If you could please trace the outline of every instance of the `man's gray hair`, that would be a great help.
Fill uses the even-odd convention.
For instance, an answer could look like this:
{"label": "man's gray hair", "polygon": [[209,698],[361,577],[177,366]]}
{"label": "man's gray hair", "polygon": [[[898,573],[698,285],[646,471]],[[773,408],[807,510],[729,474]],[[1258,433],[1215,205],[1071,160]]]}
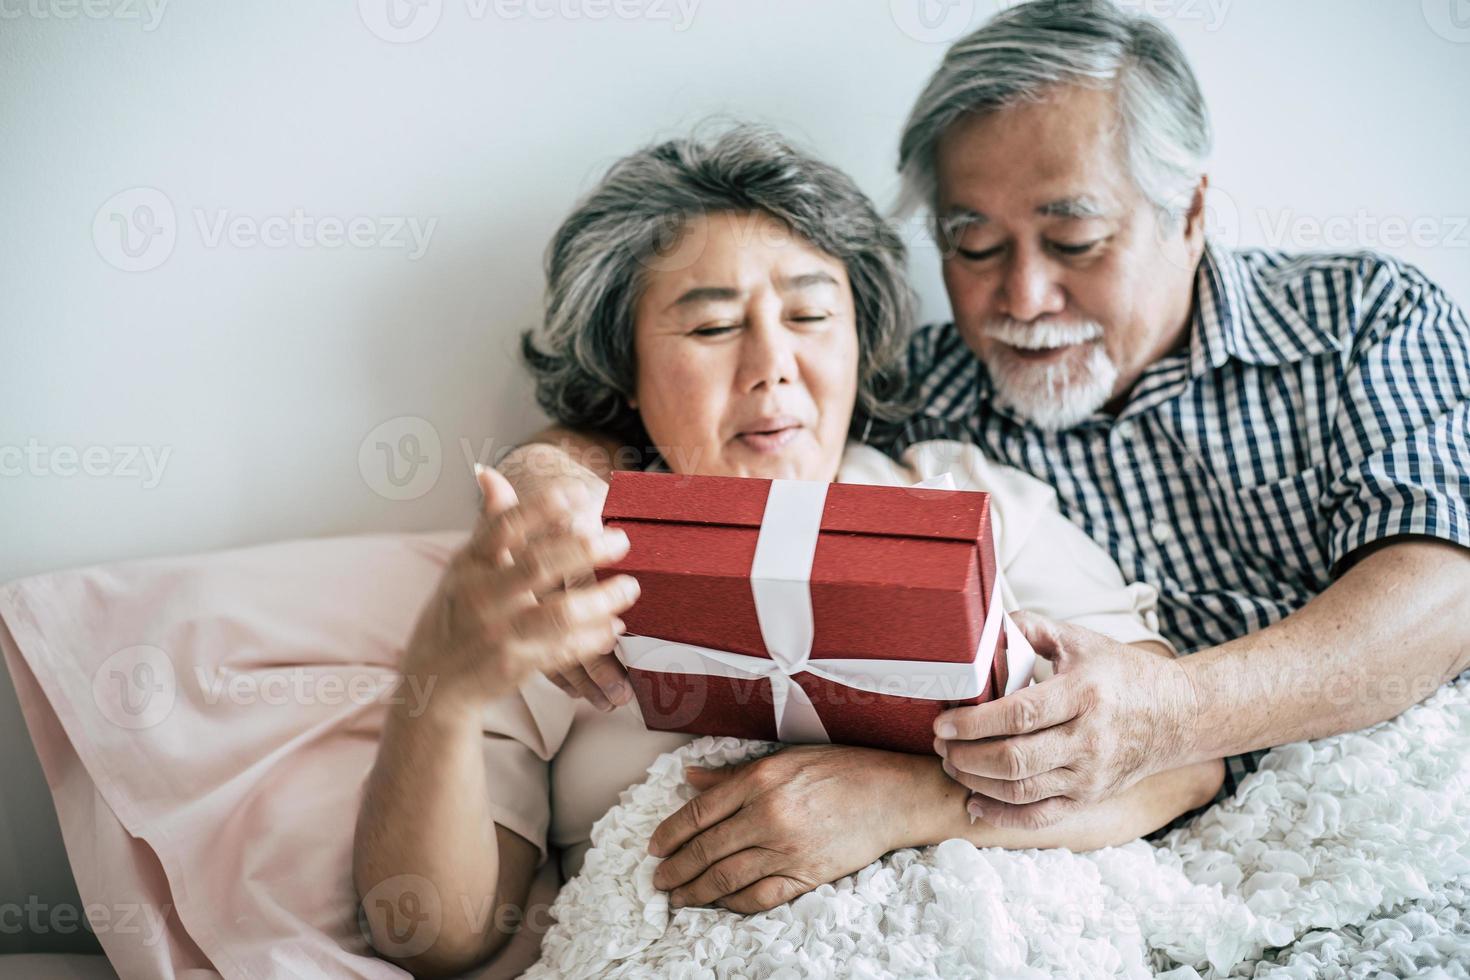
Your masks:
{"label": "man's gray hair", "polygon": [[904,183],[903,211],[937,205],[936,147],[944,131],[965,113],[985,114],[1026,101],[1039,101],[1058,85],[1075,85],[1110,90],[1116,94],[1126,152],[1133,179],[1147,199],[1176,223],[1187,211],[1211,148],[1211,130],[1207,107],[1195,75],[1173,35],[1153,18],[1125,11],[1110,0],[1035,0],[1007,9],[952,46],[912,110],[901,138],[899,169]]}
{"label": "man's gray hair", "polygon": [[906,282],[904,245],[871,202],[845,174],[791,147],[770,129],[738,124],[704,140],[697,135],[652,145],[619,160],[564,221],[551,242],[546,258],[547,300],[543,324],[522,336],[522,355],[536,382],[537,399],[543,410],[563,425],[602,430],[644,449],[647,436],[637,412],[627,405],[635,390],[634,317],[646,275],[660,265],[690,219],[719,212],[761,213],[777,220],[799,238],[844,264],[852,289],[859,343],[858,414],[887,421],[906,416],[904,354],[915,313],[914,297]]}

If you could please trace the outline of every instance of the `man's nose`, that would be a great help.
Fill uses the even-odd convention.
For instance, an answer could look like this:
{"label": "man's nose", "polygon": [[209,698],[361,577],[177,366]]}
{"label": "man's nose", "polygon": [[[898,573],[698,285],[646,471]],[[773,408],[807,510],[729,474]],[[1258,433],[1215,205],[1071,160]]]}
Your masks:
{"label": "man's nose", "polygon": [[1042,256],[1017,252],[1010,257],[1003,281],[1001,301],[1002,312],[1014,320],[1028,322],[1043,316],[1059,314],[1065,309],[1065,295],[1051,264]]}

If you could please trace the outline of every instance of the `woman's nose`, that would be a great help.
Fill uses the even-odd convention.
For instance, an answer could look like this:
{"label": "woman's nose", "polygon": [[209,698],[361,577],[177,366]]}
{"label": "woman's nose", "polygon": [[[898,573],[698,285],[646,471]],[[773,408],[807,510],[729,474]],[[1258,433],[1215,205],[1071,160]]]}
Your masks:
{"label": "woman's nose", "polygon": [[762,386],[771,386],[794,381],[797,368],[793,338],[778,313],[762,313],[752,314],[749,326],[742,337],[740,386],[745,390],[755,390]]}

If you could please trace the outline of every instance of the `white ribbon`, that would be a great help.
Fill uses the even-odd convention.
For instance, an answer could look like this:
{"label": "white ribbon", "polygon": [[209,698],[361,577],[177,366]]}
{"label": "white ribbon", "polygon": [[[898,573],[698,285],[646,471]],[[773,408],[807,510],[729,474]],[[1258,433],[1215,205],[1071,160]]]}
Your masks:
{"label": "white ribbon", "polygon": [[[989,682],[990,659],[979,659],[988,650],[993,650],[1002,627],[1007,633],[1007,694],[1030,682],[1035,653],[1003,609],[1003,591],[999,564],[976,656],[968,663],[861,659],[810,659],[815,631],[810,595],[810,576],[829,484],[804,481],[772,480],[750,575],[758,622],[770,659],[644,636],[624,635],[616,645],[619,657],[626,667],[661,673],[769,680],[779,741],[790,743],[827,743],[829,737],[809,696],[791,677],[801,671],[864,692],[927,700],[958,701],[978,697]],[[953,489],[953,479],[948,474],[916,485],[920,488]]]}
{"label": "white ribbon", "polygon": [[750,575],[756,613],[764,643],[772,660],[784,665],[788,674],[796,672],[809,657],[814,642],[814,622],[810,593],[810,579],[829,483],[776,479],[771,484],[763,515]]}

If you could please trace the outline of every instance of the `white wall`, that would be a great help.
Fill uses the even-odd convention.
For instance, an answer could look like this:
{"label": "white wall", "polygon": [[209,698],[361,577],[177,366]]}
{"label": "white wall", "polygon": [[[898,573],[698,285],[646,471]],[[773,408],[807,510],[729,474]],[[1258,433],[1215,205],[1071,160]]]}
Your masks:
{"label": "white wall", "polygon": [[[584,11],[579,0],[434,0],[420,9],[435,29],[416,43],[386,43],[352,3],[164,3],[155,26],[144,0],[87,0],[118,16],[89,20],[71,0],[0,0],[4,81],[0,379],[0,436],[3,502],[0,579],[86,562],[314,534],[462,524],[474,495],[462,447],[506,446],[538,422],[513,354],[515,334],[537,318],[542,247],[571,202],[615,156],[715,109],[770,120],[852,172],[874,196],[889,198],[898,125],[943,48],[903,32],[886,3],[621,0],[606,19],[532,18],[530,12]],[[1436,33],[1418,0],[1150,0],[1145,7],[1167,13],[1195,59],[1216,113],[1221,230],[1246,242],[1270,240],[1310,246],[1324,240],[1389,245],[1470,300],[1470,109],[1470,4],[1458,44]],[[392,218],[416,221],[428,247],[260,246],[211,239],[220,218],[240,216],[268,233],[269,216],[369,220],[368,236],[393,236]],[[413,499],[390,500],[381,455],[359,471],[359,449],[372,428],[402,415],[426,419],[441,443],[440,478],[403,488]],[[113,218],[152,200],[156,222],[176,229],[171,255],[161,235],[140,262],[167,257],[152,270],[128,272]],[[945,38],[993,5],[929,0]],[[929,255],[919,273],[931,315],[945,308]],[[362,0],[385,35],[384,0]],[[638,8],[650,18],[621,20],[614,11]]]}
{"label": "white wall", "polygon": [[[0,465],[0,518],[0,580],[82,563],[310,535],[466,525],[475,495],[460,440],[474,453],[511,444],[539,423],[514,355],[516,333],[537,319],[542,247],[573,200],[618,155],[717,110],[772,122],[851,173],[881,201],[891,197],[898,127],[947,40],[996,9],[996,0],[924,0],[932,29],[901,0],[420,0],[419,19],[398,32],[385,19],[386,1],[0,0]],[[1135,0],[1168,19],[1194,59],[1216,114],[1222,232],[1239,241],[1314,246],[1313,227],[1406,256],[1470,303],[1470,109],[1470,2],[1459,0]],[[390,234],[395,217],[433,226],[422,256],[405,247],[325,247],[320,237],[278,247],[210,239],[221,215],[261,227],[295,212],[312,221],[366,218],[369,237]],[[423,419],[441,447],[398,501],[375,444],[397,445],[400,432],[368,433],[405,415]],[[153,206],[153,225],[173,231],[130,260],[112,216],[146,219],[138,204]],[[945,309],[931,255],[920,254],[916,274],[932,317]],[[9,749],[0,768],[43,794],[33,763]],[[7,792],[0,815],[22,829],[42,812]],[[0,732],[13,747],[23,729],[0,702]],[[17,856],[0,843],[0,882],[16,881]],[[30,889],[65,887],[33,876]]]}

